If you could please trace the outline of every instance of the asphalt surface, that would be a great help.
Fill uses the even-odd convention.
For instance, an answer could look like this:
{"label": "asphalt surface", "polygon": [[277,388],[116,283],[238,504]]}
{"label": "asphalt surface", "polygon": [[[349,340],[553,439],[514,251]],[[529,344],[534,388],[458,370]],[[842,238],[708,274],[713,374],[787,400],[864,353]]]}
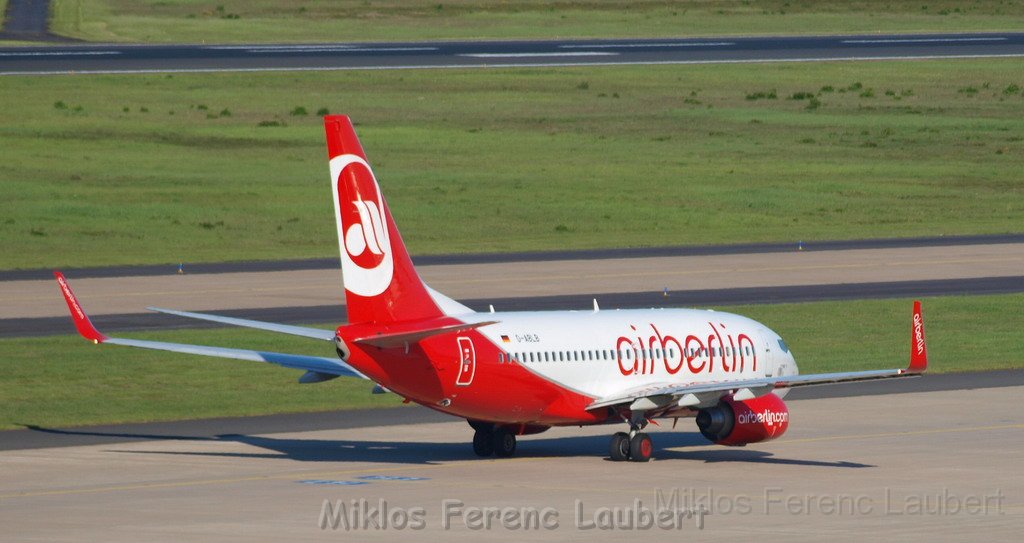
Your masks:
{"label": "asphalt surface", "polygon": [[[865,249],[948,247],[1024,243],[1024,233],[981,235],[803,241],[784,243],[755,243],[624,248],[548,251],[431,255],[412,256],[415,266],[474,264],[496,264],[522,262],[547,262],[571,260],[595,260],[727,255],[779,253],[790,253],[797,249],[812,252]],[[270,260],[215,263],[176,263],[147,265],[88,267],[64,267],[60,270],[71,278],[108,278],[130,276],[160,276],[177,272],[179,264],[187,274],[212,274],[312,270],[338,270],[340,265],[337,257],[312,259]],[[53,270],[48,268],[18,270],[0,270],[0,281],[49,280],[53,279]]]}
{"label": "asphalt surface", "polygon": [[[750,304],[921,297],[955,295],[1002,294],[1024,292],[1024,276],[894,282],[835,284],[696,290],[669,293],[647,291],[637,292],[605,293],[595,296],[583,294],[459,300],[476,311],[486,312],[491,304],[503,311],[540,311],[544,310],[589,309],[595,297],[604,309],[623,309],[669,307],[699,307]],[[300,306],[215,310],[220,315],[288,324],[329,323],[342,324],[345,320],[346,310],[344,304],[333,305]],[[224,327],[217,323],[181,318],[163,314],[149,313],[93,314],[90,319],[101,330],[108,332],[209,328]],[[33,337],[76,333],[70,317],[48,317],[0,319],[0,338]]]}
{"label": "asphalt surface", "polygon": [[[1016,541],[1024,518],[1023,419],[1012,407],[1024,391],[1021,386],[789,401],[790,428],[780,439],[741,447],[712,446],[695,431],[692,419],[647,427],[654,444],[654,460],[648,463],[612,463],[607,456],[609,435],[625,425],[559,428],[520,438],[515,458],[475,458],[469,444],[471,429],[462,421],[258,434],[227,433],[211,437],[185,433],[165,438],[80,446],[0,451],[0,520],[4,540],[19,541],[463,541],[622,541],[626,539],[736,541],[756,536],[759,541]],[[545,524],[526,529],[522,521],[530,511],[545,512]],[[423,523],[410,527],[408,515],[418,509]],[[328,519],[343,508],[346,521]],[[700,525],[690,512],[704,511]]]}
{"label": "asphalt surface", "polygon": [[[847,248],[768,251],[741,253],[730,247],[714,249],[719,253],[694,256],[685,248],[672,248],[682,256],[663,256],[668,250],[635,251],[618,259],[558,258],[576,256],[612,256],[607,252],[547,253],[548,260],[512,261],[496,257],[497,262],[418,265],[418,271],[428,284],[479,311],[488,311],[492,303],[498,311],[572,309],[589,309],[595,297],[603,309],[700,306],[902,297],[921,297],[958,294],[970,295],[1024,292],[1024,243],[1000,243],[933,245],[910,239],[905,248],[890,240],[885,248]],[[286,323],[342,323],[345,315],[339,270],[333,266],[323,269],[307,269],[177,274],[165,267],[162,275],[145,274],[108,277],[106,273],[66,273],[81,301],[101,329],[109,333],[131,330],[190,327],[204,323],[144,311],[148,305]],[[0,338],[72,333],[68,311],[49,271],[40,279],[0,281]]]}
{"label": "asphalt surface", "polygon": [[0,39],[5,40],[63,42],[75,41],[65,37],[52,34],[48,31],[49,0],[8,0],[2,29],[0,29]]}
{"label": "asphalt surface", "polygon": [[380,69],[599,65],[776,62],[895,59],[1003,57],[1024,56],[1024,33],[982,33],[974,34],[922,34],[692,38],[592,40],[353,43],[319,44],[190,45],[95,45],[0,49],[0,75],[29,74],[184,72],[223,71]]}

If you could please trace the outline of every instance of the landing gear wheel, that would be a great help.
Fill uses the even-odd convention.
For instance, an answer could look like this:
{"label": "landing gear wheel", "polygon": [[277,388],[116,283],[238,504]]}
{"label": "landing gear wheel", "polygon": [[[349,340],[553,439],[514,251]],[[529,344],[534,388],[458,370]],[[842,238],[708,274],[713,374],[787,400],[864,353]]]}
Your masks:
{"label": "landing gear wheel", "polygon": [[644,433],[637,433],[630,441],[629,445],[630,455],[630,460],[637,462],[649,462],[653,451],[653,446],[652,441],[648,434]]}
{"label": "landing gear wheel", "polygon": [[495,451],[494,446],[494,432],[487,430],[478,430],[474,433],[473,444],[474,453],[481,457],[489,457],[493,455]]}
{"label": "landing gear wheel", "polygon": [[504,428],[498,428],[493,433],[492,445],[494,454],[498,457],[509,457],[513,456],[516,450],[516,436],[511,432]]}
{"label": "landing gear wheel", "polygon": [[624,432],[618,432],[612,436],[610,444],[610,458],[614,461],[624,461],[629,459],[630,451],[630,439],[628,434]]}

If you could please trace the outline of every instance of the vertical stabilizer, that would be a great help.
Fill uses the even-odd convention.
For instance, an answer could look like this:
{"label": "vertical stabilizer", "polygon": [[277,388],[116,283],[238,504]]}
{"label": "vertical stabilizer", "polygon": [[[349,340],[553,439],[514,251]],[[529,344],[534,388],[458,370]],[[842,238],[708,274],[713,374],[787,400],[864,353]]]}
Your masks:
{"label": "vertical stabilizer", "polygon": [[383,323],[439,317],[445,315],[432,298],[416,272],[349,118],[341,115],[329,115],[324,118],[334,205],[349,323],[375,322]]}

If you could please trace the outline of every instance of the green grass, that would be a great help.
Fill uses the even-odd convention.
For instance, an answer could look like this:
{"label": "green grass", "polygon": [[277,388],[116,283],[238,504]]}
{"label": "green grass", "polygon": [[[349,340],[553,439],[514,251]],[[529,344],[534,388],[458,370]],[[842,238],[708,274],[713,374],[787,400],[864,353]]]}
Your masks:
{"label": "green grass", "polygon": [[[296,384],[300,372],[263,364],[115,347],[93,346],[75,336],[0,340],[0,429],[14,428],[19,424],[54,426],[247,415],[400,405],[395,395],[371,395],[368,382],[342,378],[315,385]],[[869,301],[740,306],[719,308],[758,319],[782,335],[790,346],[803,373],[904,367],[909,358],[910,300],[873,300]],[[1024,329],[1024,295],[929,298],[923,302],[932,373],[1024,367],[1020,330]],[[131,337],[331,356],[330,348],[317,342],[247,330],[219,329],[124,334]]]}
{"label": "green grass", "polygon": [[[91,265],[326,257],[337,254],[321,123],[316,110],[351,113],[412,254],[1020,232],[1024,207],[1024,91],[1017,59],[950,61],[622,67],[549,69],[39,77],[5,77],[0,88],[0,269]],[[311,114],[291,115],[300,106]]]}
{"label": "green grass", "polygon": [[791,33],[956,32],[1019,29],[1024,21],[1024,6],[1020,0],[958,2],[945,0],[926,0],[918,2],[811,0],[774,0],[753,2],[748,0],[719,0],[683,3],[660,1],[625,2],[602,0],[503,2],[464,0],[441,2],[435,0],[307,1],[261,0],[207,2],[203,0],[54,0],[52,29],[59,34],[94,41],[222,43],[237,42],[401,41],[443,39],[525,38],[650,37]]}

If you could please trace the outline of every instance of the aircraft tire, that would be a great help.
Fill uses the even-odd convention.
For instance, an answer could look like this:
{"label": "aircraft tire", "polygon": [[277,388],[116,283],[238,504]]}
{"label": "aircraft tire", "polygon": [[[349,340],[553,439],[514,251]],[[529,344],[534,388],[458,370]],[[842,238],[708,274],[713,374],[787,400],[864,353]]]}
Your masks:
{"label": "aircraft tire", "polygon": [[495,441],[494,439],[493,432],[489,430],[478,430],[474,433],[473,444],[473,450],[475,454],[481,457],[489,457],[493,455],[495,451],[494,446]]}
{"label": "aircraft tire", "polygon": [[630,449],[630,439],[627,433],[623,432],[618,432],[612,436],[610,444],[610,458],[614,461],[624,461],[629,459]]}
{"label": "aircraft tire", "polygon": [[511,432],[504,428],[498,428],[492,433],[493,439],[492,441],[494,454],[498,457],[510,457],[514,455],[516,450],[516,436]]}
{"label": "aircraft tire", "polygon": [[648,462],[651,458],[653,450],[653,444],[649,435],[641,432],[634,435],[630,442],[630,460],[637,462]]}

